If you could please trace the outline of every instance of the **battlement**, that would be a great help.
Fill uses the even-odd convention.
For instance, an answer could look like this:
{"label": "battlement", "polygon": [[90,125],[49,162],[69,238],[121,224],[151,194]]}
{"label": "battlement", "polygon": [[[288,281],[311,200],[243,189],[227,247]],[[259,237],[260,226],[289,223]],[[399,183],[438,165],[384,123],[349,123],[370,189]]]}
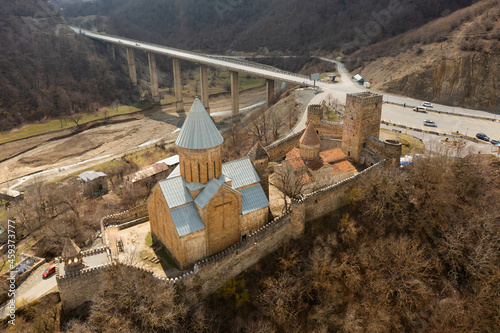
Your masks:
{"label": "battlement", "polygon": [[375,93],[368,91],[364,92],[347,94],[346,97],[346,104],[350,102],[353,102],[362,105],[368,105],[378,103],[382,103],[383,99],[383,95]]}

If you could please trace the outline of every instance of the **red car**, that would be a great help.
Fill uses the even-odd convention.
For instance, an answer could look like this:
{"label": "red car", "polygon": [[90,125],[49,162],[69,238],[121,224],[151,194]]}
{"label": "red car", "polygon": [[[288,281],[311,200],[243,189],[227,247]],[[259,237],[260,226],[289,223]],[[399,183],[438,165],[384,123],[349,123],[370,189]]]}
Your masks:
{"label": "red car", "polygon": [[56,266],[54,262],[53,264],[49,265],[46,270],[42,273],[42,277],[44,278],[48,278],[49,277],[53,274],[54,274],[56,270]]}

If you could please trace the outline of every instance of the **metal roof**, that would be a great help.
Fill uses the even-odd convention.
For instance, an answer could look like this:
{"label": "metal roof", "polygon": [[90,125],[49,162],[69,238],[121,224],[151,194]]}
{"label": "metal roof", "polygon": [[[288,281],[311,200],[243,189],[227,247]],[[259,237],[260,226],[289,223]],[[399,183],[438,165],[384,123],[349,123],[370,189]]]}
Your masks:
{"label": "metal roof", "polygon": [[158,183],[162,191],[167,203],[169,208],[172,209],[176,207],[184,205],[188,203],[193,202],[193,200],[186,186],[185,180],[180,176],[163,180]]}
{"label": "metal roof", "polygon": [[247,157],[242,159],[226,163],[222,165],[222,173],[227,176],[232,180],[232,188],[236,189],[259,182],[260,179],[250,159]]}
{"label": "metal roof", "polygon": [[104,177],[108,176],[106,174],[102,172],[86,171],[84,172],[82,172],[78,177],[84,181],[85,182],[94,180],[101,177]]}
{"label": "metal roof", "polygon": [[196,207],[194,204],[190,204],[171,210],[170,212],[172,219],[177,231],[179,237],[181,237],[200,230],[204,229],[205,227]]}
{"label": "metal roof", "polygon": [[168,166],[172,166],[178,164],[179,164],[179,155],[176,155],[172,156],[163,160],[156,162],[157,163],[164,163],[168,165]]}
{"label": "metal roof", "polygon": [[186,186],[189,190],[194,191],[205,188],[206,186],[206,185],[194,182],[190,183],[186,183]]}
{"label": "metal roof", "polygon": [[200,194],[196,197],[195,202],[200,208],[203,208],[208,202],[224,183],[219,180],[216,178],[212,178],[207,184],[204,190],[200,192]]}
{"label": "metal roof", "polygon": [[177,146],[188,149],[205,149],[215,147],[220,145],[223,143],[223,139],[218,130],[213,120],[207,112],[198,98],[196,98],[177,138],[176,143]]}
{"label": "metal roof", "polygon": [[152,165],[147,166],[132,174],[125,176],[124,178],[133,183],[139,181],[140,181],[158,174],[162,172],[167,171],[169,168],[167,164],[165,163],[159,163],[159,162]]}
{"label": "metal roof", "polygon": [[270,205],[264,192],[260,184],[252,186],[238,191],[242,194],[242,215],[244,215],[259,209],[266,207]]}
{"label": "metal roof", "polygon": [[167,178],[168,179],[174,178],[179,176],[181,175],[180,172],[180,165],[177,165]]}

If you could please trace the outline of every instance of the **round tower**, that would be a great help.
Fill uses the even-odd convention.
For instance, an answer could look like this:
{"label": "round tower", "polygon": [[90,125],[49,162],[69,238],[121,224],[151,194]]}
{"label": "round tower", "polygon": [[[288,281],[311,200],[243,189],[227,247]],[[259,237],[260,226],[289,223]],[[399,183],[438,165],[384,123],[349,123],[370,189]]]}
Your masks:
{"label": "round tower", "polygon": [[321,140],[320,139],[312,122],[310,122],[307,127],[299,142],[300,144],[299,151],[300,149],[300,156],[305,159],[310,159],[308,160],[319,158]]}
{"label": "round tower", "polygon": [[222,159],[221,154],[223,139],[215,125],[214,121],[209,115],[198,98],[196,98],[176,141],[178,148],[180,173],[188,183],[196,182],[194,183],[207,184],[213,178],[220,178],[222,171]]}

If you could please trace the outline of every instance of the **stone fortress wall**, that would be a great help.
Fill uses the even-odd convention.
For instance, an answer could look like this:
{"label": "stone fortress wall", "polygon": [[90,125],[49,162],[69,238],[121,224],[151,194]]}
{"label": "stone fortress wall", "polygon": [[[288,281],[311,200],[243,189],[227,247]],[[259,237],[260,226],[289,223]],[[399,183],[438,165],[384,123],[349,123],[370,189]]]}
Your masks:
{"label": "stone fortress wall", "polygon": [[[387,164],[393,164],[395,159],[399,160],[401,152],[401,146],[398,142],[380,141],[366,132],[365,143],[360,154],[365,157],[366,165],[373,165],[354,176],[335,184],[303,196],[298,200],[292,202],[291,211],[285,215],[277,218],[257,230],[238,243],[216,254],[197,262],[192,269],[180,276],[173,278],[161,278],[153,275],[159,282],[182,285],[188,299],[192,302],[196,302],[206,297],[215,291],[224,283],[247,269],[292,239],[300,237],[304,230],[307,223],[324,216],[328,215],[349,204],[350,195],[353,189],[358,186],[371,174],[382,168]],[[107,266],[89,268],[77,274],[60,278],[58,272],[58,282],[64,309],[69,310],[91,299],[90,290],[94,290],[103,278]],[[323,106],[317,105],[312,105],[307,112],[311,111],[310,121],[319,123],[319,129],[331,126],[329,130],[324,130],[325,137],[321,138],[321,149],[339,148],[343,143],[337,136],[339,132],[339,124],[322,121]],[[292,149],[299,146],[299,140],[304,130],[291,136],[276,142],[264,148],[272,161],[280,158]],[[144,208],[139,207],[129,211],[107,217],[102,221],[100,225],[118,223],[141,215]],[[363,104],[371,99],[364,96],[354,96],[354,102]],[[362,140],[360,133],[355,133],[356,141]],[[375,97],[375,102],[378,103],[380,97]]]}

